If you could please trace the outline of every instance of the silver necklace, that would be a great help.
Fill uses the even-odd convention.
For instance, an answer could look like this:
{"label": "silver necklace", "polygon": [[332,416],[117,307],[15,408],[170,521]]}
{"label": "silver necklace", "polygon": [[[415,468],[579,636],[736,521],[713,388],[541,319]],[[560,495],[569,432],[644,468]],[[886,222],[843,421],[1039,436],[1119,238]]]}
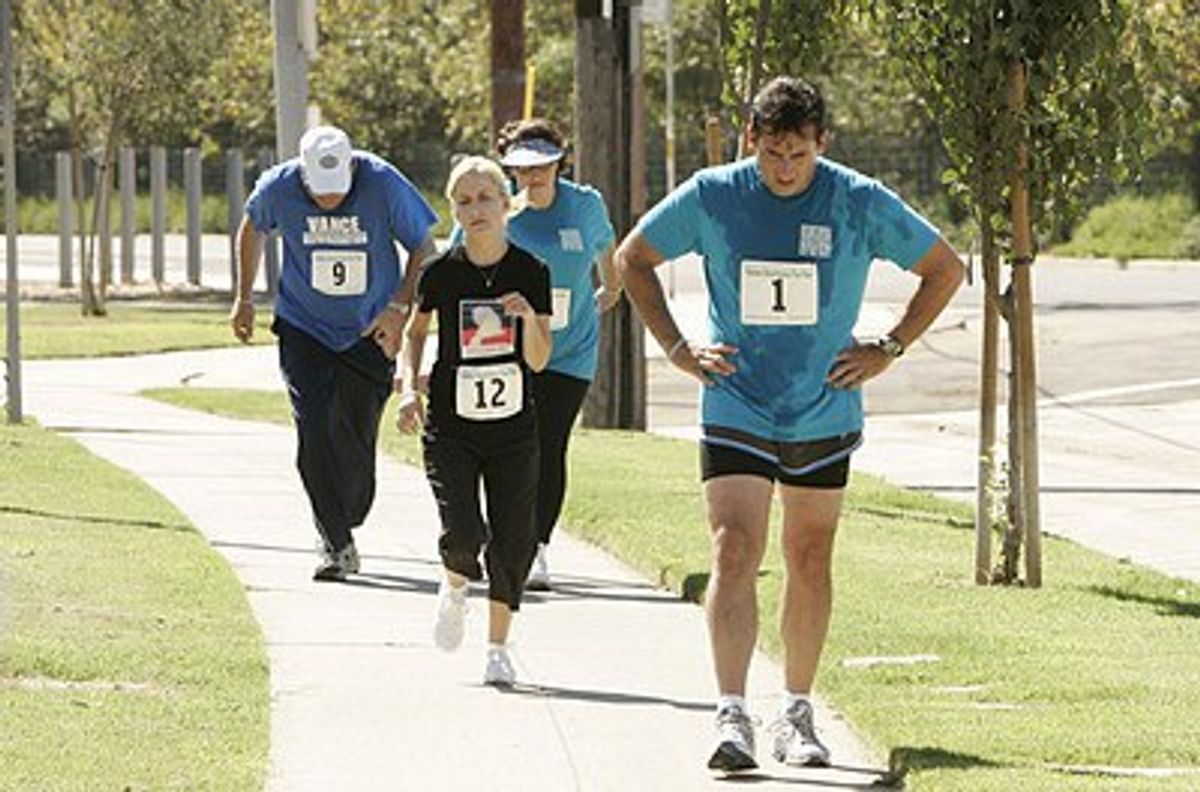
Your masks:
{"label": "silver necklace", "polygon": [[487,289],[490,290],[497,277],[500,264],[498,260],[495,264],[485,267],[474,265],[479,273]]}

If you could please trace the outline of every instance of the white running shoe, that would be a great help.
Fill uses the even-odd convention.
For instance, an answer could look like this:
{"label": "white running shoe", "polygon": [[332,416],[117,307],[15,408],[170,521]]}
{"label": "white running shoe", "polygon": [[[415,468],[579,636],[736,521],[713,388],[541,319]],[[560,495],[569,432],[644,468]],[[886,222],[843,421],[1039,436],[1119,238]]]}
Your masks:
{"label": "white running shoe", "polygon": [[343,581],[347,574],[357,574],[360,569],[360,559],[355,546],[352,542],[339,551],[332,551],[322,540],[317,547],[320,558],[320,562],[313,574],[313,581]]}
{"label": "white running shoe", "polygon": [[754,757],[755,751],[755,742],[753,722],[743,709],[737,706],[730,706],[719,710],[716,719],[716,739],[714,751],[707,764],[710,769],[726,773],[734,773],[756,769],[758,765]]}
{"label": "white running shoe", "polygon": [[461,645],[464,634],[464,624],[467,607],[467,585],[456,588],[443,579],[439,586],[436,617],[434,627],[434,642],[437,647],[445,651],[454,651]]}
{"label": "white running shoe", "polygon": [[547,544],[540,543],[525,586],[526,590],[537,591],[550,591],[550,577],[547,559]]}
{"label": "white running shoe", "polygon": [[816,735],[813,720],[813,711],[810,703],[805,701],[797,701],[787,711],[781,712],[778,719],[772,724],[771,729],[774,734],[773,755],[776,761],[795,767],[814,766],[824,767],[829,765],[830,753]]}
{"label": "white running shoe", "polygon": [[484,684],[499,687],[512,687],[516,681],[516,674],[506,649],[502,648],[489,648],[487,655],[487,662],[484,675]]}

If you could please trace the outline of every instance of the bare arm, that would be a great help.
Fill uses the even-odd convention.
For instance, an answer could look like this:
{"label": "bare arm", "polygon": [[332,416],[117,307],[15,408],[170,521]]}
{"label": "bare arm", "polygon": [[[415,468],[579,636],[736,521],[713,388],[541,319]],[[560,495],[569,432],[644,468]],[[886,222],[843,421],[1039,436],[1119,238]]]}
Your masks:
{"label": "bare arm", "polygon": [[725,344],[709,346],[691,345],[684,338],[667,304],[663,290],[654,269],[665,261],[663,257],[635,230],[628,235],[618,248],[615,256],[616,266],[622,278],[627,294],[646,326],[666,353],[669,361],[705,384],[711,384],[711,374],[727,375],[737,370],[726,356],[736,353],[737,349]]}
{"label": "bare arm", "polygon": [[619,302],[622,291],[622,279],[614,261],[615,244],[610,244],[601,254],[596,263],[597,270],[600,282],[600,287],[595,294],[595,298],[598,311],[602,313],[610,309]]}
{"label": "bare arm", "polygon": [[417,312],[409,323],[407,331],[407,342],[400,357],[400,380],[402,384],[399,394],[399,410],[397,418],[397,428],[404,433],[413,433],[423,425],[425,417],[424,409],[418,389],[420,371],[426,339],[433,312]]}
{"label": "bare arm", "polygon": [[417,278],[424,262],[437,251],[431,234],[426,236],[418,248],[409,253],[401,283],[397,291],[393,294],[384,310],[377,315],[362,333],[363,337],[371,336],[389,358],[397,358],[403,343],[405,325],[411,312]]}
{"label": "bare arm", "polygon": [[253,286],[264,247],[267,239],[267,235],[257,231],[248,216],[244,216],[238,228],[238,264],[235,288],[235,300],[230,313],[230,323],[234,334],[240,341],[247,343],[251,340],[254,328],[255,312],[253,301]]}
{"label": "bare arm", "polygon": [[[921,279],[918,288],[909,301],[901,319],[889,333],[907,349],[929,328],[949,303],[962,282],[965,272],[964,265],[950,246],[940,238],[913,267],[911,271]],[[861,344],[839,353],[834,366],[827,379],[833,387],[856,388],[886,370],[894,359],[875,344]]]}

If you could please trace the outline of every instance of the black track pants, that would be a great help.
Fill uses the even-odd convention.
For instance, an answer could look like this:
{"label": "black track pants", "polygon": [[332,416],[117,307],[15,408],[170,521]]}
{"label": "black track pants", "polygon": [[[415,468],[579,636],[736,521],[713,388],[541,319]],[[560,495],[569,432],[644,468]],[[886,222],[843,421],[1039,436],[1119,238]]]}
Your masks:
{"label": "black track pants", "polygon": [[336,551],[352,542],[351,530],[364,522],[375,496],[376,443],[383,409],[390,393],[394,365],[372,339],[362,339],[344,352],[335,352],[297,328],[276,317],[272,329],[278,337],[280,367],[288,389],[298,440],[296,464],[309,499],[317,528],[327,546]]}
{"label": "black track pants", "polygon": [[[536,546],[534,514],[537,493],[538,451],[536,433],[493,448],[486,443],[427,431],[423,438],[425,470],[441,515],[442,530],[439,540],[439,552],[445,567],[474,581],[483,577],[478,555],[483,547],[489,588],[488,600],[506,603],[512,611],[518,610]],[[480,501],[480,480],[486,497],[486,521],[483,516]]]}
{"label": "black track pants", "polygon": [[533,387],[541,450],[540,475],[537,504],[537,525],[538,543],[549,543],[554,528],[560,515],[564,499],[567,480],[567,454],[570,434],[590,385],[590,381],[551,371],[544,371],[533,375]]}

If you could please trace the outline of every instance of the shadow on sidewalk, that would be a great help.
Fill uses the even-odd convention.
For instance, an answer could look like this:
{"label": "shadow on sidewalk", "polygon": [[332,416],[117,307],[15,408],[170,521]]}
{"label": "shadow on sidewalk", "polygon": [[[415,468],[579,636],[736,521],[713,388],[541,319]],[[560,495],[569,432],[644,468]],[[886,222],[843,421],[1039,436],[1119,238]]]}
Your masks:
{"label": "shadow on sidewalk", "polygon": [[550,685],[520,683],[511,688],[494,688],[506,694],[620,705],[660,705],[681,710],[709,712],[715,707],[711,701],[681,701],[657,696],[606,691],[567,688]]}

